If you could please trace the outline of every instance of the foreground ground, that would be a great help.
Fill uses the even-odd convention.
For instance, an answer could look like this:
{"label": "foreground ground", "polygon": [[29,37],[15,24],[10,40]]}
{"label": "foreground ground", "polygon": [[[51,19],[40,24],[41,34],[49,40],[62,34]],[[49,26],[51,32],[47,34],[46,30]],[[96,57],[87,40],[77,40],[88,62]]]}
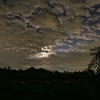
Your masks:
{"label": "foreground ground", "polygon": [[17,70],[19,71],[8,69],[0,69],[0,100],[41,100],[39,99],[46,100],[58,100],[56,99],[63,100],[100,100],[100,95],[99,97],[100,91],[100,75],[91,74],[86,72],[78,72],[70,73],[66,72],[62,73],[56,72],[58,71],[53,72],[42,69],[38,69],[30,68],[31,69],[21,70]]}

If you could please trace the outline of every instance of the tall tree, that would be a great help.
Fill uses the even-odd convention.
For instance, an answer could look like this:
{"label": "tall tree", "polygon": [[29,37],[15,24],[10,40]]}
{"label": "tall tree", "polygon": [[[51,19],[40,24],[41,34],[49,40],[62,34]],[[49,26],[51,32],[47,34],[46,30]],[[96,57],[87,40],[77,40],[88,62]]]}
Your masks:
{"label": "tall tree", "polygon": [[90,52],[90,56],[92,56],[92,60],[91,61],[89,65],[88,63],[88,69],[90,69],[94,70],[97,74],[100,73],[100,45],[99,47],[95,47],[89,50],[92,52]]}

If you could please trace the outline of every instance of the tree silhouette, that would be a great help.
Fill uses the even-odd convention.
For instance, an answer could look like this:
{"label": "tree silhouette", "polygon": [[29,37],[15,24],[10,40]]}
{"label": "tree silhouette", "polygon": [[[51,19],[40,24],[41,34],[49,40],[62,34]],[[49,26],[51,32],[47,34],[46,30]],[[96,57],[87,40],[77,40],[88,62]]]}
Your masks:
{"label": "tree silhouette", "polygon": [[100,45],[99,47],[95,47],[89,50],[91,51],[90,56],[92,56],[92,60],[91,61],[89,65],[88,63],[88,69],[94,70],[97,74],[100,73]]}

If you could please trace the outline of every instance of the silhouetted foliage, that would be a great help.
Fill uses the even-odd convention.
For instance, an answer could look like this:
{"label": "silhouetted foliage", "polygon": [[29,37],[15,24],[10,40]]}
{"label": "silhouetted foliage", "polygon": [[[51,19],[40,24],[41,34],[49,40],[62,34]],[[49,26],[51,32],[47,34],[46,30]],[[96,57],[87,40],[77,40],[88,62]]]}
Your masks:
{"label": "silhouetted foliage", "polygon": [[89,50],[91,51],[90,56],[92,56],[92,59],[89,65],[88,66],[88,70],[91,71],[89,70],[94,70],[95,72],[95,73],[99,74],[100,72],[100,47],[95,47]]}
{"label": "silhouetted foliage", "polygon": [[80,72],[81,71],[76,72],[78,71],[73,72],[63,71],[65,72],[54,71],[50,71],[42,68],[38,69],[37,69],[33,67],[28,68],[25,70],[21,69],[17,70],[12,69],[9,67],[6,68],[7,67],[1,68],[0,69],[0,79],[3,80],[7,80],[5,79],[9,80],[13,80],[18,81],[22,80],[26,81],[35,80],[64,80],[72,78],[73,80],[73,78],[88,77],[86,76],[90,77],[92,76],[87,74],[92,73],[94,75],[93,71],[90,69]]}
{"label": "silhouetted foliage", "polygon": [[[0,68],[0,100],[1,100],[2,97],[4,98],[2,100],[41,100],[39,99],[48,100],[58,100],[56,99],[63,100],[100,100],[99,93],[100,93],[100,89],[99,87],[100,83],[99,79],[99,75],[91,74],[89,73],[87,69],[83,71],[68,72],[68,71],[61,72],[57,71],[50,71],[42,68],[38,69],[31,67],[24,70],[22,69],[16,70],[9,68],[11,67],[4,68]],[[90,72],[92,72],[91,70]]]}

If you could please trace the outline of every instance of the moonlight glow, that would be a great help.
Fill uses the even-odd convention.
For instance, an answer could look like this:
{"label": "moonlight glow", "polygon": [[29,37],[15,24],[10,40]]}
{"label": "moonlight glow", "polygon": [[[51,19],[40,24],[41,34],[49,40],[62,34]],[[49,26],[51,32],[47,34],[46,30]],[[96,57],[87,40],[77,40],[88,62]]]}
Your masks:
{"label": "moonlight glow", "polygon": [[39,58],[46,58],[50,55],[49,54],[48,52],[40,52],[42,53],[38,53],[36,56]]}
{"label": "moonlight glow", "polygon": [[37,58],[48,58],[51,54],[55,55],[55,53],[52,49],[53,46],[47,46],[49,47],[46,46],[41,48],[42,51],[39,53],[29,55],[28,59]]}

